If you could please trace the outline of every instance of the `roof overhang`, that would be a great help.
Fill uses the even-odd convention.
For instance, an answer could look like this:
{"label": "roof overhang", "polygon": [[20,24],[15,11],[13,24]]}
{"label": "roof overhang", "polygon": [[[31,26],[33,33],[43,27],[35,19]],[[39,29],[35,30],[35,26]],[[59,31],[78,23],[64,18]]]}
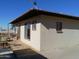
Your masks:
{"label": "roof overhang", "polygon": [[21,21],[26,20],[29,18],[40,15],[45,15],[54,16],[67,18],[77,20],[79,20],[79,17],[73,16],[62,14],[51,12],[50,12],[43,10],[34,9],[30,9],[30,10],[22,15],[11,22],[10,23],[10,24],[14,24]]}

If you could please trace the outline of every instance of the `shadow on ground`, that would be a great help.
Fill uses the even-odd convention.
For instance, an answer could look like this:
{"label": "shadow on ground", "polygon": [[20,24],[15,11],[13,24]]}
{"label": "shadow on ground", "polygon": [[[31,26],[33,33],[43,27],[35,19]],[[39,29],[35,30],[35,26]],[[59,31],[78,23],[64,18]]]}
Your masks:
{"label": "shadow on ground", "polygon": [[47,59],[47,58],[41,55],[34,51],[30,49],[26,49],[22,50],[18,50],[14,51],[15,55],[16,53],[17,59]]}

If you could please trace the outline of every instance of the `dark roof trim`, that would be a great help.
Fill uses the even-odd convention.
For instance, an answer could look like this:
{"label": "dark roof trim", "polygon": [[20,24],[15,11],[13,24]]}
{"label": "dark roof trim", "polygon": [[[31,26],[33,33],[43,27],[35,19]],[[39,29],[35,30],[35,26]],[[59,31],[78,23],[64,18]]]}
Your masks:
{"label": "dark roof trim", "polygon": [[79,20],[79,17],[73,16],[62,14],[51,12],[46,11],[42,10],[34,9],[32,9],[22,15],[11,22],[9,23],[13,24],[21,21],[29,18],[32,17],[40,15],[47,15],[54,16],[67,18],[77,20]]}

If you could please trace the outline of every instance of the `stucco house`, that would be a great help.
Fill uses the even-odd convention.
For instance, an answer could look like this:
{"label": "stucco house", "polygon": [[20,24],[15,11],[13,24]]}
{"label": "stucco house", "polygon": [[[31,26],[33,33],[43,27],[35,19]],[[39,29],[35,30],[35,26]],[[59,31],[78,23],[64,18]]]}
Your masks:
{"label": "stucco house", "polygon": [[67,58],[69,57],[65,58],[65,54],[66,56],[70,53],[67,54],[67,51],[68,53],[71,49],[72,51],[72,48],[76,46],[76,49],[79,44],[79,17],[67,15],[58,13],[51,12],[43,10],[37,9],[31,9],[25,13],[11,22],[11,25],[12,23],[15,27],[16,25],[16,31],[18,34],[18,38],[24,43],[32,47],[33,48],[39,53],[44,56],[48,58],[46,59],[69,59]]}

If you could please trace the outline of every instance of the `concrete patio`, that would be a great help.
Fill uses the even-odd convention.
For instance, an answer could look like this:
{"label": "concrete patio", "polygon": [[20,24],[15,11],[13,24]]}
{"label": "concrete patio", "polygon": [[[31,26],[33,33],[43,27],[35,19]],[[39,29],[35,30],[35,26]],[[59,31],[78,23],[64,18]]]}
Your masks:
{"label": "concrete patio", "polygon": [[8,42],[10,46],[10,47],[13,51],[17,58],[18,59],[47,59],[47,58],[43,56],[36,52],[37,51],[32,50],[30,46],[26,45],[19,40],[14,40],[10,42]]}

